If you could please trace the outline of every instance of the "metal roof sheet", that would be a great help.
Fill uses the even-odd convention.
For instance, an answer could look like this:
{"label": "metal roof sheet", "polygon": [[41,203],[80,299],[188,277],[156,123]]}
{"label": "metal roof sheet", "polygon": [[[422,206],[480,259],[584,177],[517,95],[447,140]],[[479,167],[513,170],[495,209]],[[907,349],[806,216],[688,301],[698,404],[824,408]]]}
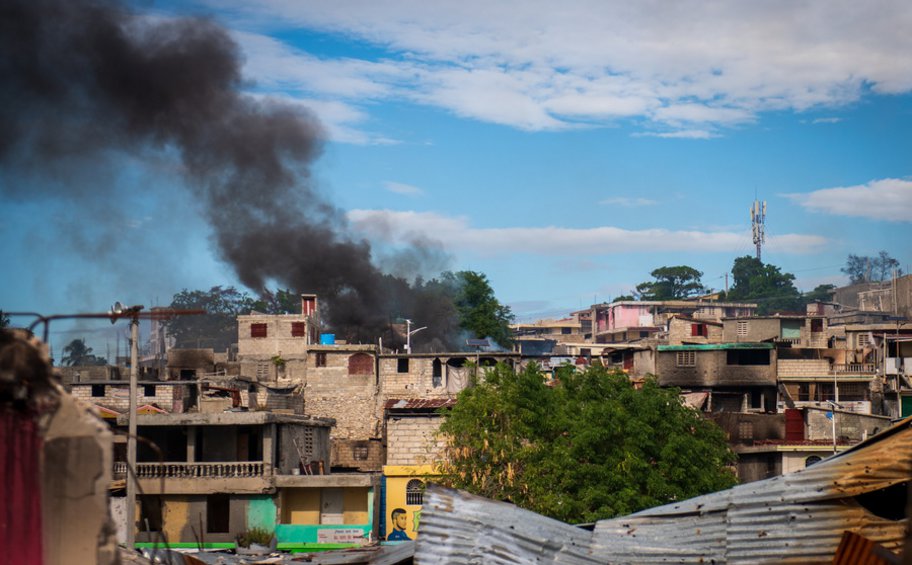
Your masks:
{"label": "metal roof sheet", "polygon": [[[598,522],[589,539],[578,529],[502,502],[494,502],[459,491],[432,486],[428,488],[416,553],[416,562],[426,563],[589,563],[685,563],[830,562],[845,531],[852,531],[895,551],[902,545],[908,519],[892,520],[882,507],[877,515],[867,508],[858,496],[909,482],[912,470],[912,417],[870,439],[801,471],[642,511],[632,515]],[[905,505],[905,496],[883,498],[881,504]]]}

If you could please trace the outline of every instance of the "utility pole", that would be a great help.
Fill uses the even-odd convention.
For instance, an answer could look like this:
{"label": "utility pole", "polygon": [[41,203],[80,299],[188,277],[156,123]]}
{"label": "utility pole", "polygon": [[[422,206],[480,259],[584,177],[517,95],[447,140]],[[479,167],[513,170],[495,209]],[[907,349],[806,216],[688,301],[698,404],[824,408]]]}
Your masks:
{"label": "utility pole", "polygon": [[127,547],[132,550],[135,546],[136,515],[136,460],[137,414],[138,368],[139,312],[144,306],[125,307],[117,301],[111,310],[111,323],[115,323],[120,316],[130,315],[131,331],[131,343],[129,415],[127,444],[126,511],[127,530],[126,535]]}

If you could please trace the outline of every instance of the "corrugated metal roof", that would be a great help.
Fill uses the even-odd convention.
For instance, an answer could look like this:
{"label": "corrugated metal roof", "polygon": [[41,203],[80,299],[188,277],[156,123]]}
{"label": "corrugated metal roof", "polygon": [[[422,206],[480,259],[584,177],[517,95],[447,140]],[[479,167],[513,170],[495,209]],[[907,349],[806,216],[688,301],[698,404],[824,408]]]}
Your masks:
{"label": "corrugated metal roof", "polygon": [[727,343],[707,344],[673,345],[657,345],[657,351],[674,351],[697,350],[721,350],[744,349],[774,349],[774,344],[765,342],[731,342]]}
{"label": "corrugated metal roof", "polygon": [[[858,496],[909,482],[912,472],[912,417],[866,441],[798,472],[651,509],[624,517],[598,522],[589,538],[573,527],[506,504],[439,487],[428,487],[416,553],[418,563],[587,563],[686,563],[831,562],[844,531],[853,531],[896,552],[902,545],[908,519],[894,520],[889,517],[893,509],[880,508],[877,515],[863,505]],[[905,506],[905,496],[883,497],[879,504]]]}
{"label": "corrugated metal roof", "polygon": [[455,406],[457,400],[453,398],[444,398],[426,399],[391,399],[387,401],[384,406],[386,410],[409,410],[436,409]]}

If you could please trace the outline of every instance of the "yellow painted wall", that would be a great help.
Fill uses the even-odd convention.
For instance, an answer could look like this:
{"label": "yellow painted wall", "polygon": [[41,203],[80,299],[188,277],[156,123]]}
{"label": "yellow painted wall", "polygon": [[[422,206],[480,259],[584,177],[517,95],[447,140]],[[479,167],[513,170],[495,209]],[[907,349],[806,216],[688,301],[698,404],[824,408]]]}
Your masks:
{"label": "yellow painted wall", "polygon": [[368,487],[362,488],[346,488],[343,492],[343,524],[363,524],[371,522],[368,512]]}
{"label": "yellow painted wall", "polygon": [[162,526],[165,539],[172,541],[182,541],[182,530],[189,524],[193,524],[190,520],[190,502],[186,497],[174,496],[163,497],[162,506]]}
{"label": "yellow painted wall", "polygon": [[416,465],[414,466],[385,466],[382,471],[386,477],[386,499],[385,518],[386,530],[384,534],[388,539],[390,534],[394,532],[394,524],[392,518],[393,510],[400,508],[406,511],[407,520],[406,535],[415,540],[420,523],[422,505],[406,505],[406,490],[408,482],[413,479],[418,479],[427,482],[429,476],[436,474],[432,465]]}
{"label": "yellow painted wall", "polygon": [[287,488],[283,489],[282,510],[282,524],[320,524],[321,489],[315,488]]}

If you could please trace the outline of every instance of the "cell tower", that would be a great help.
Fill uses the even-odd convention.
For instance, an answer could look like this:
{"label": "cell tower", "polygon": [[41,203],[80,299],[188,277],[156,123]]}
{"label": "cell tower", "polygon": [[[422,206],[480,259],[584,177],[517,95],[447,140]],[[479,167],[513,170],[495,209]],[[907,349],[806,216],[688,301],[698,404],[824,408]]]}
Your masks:
{"label": "cell tower", "polygon": [[752,204],[750,213],[752,226],[753,242],[756,247],[756,257],[759,262],[761,259],[761,252],[762,244],[765,243],[765,229],[766,201],[761,202],[756,200]]}

